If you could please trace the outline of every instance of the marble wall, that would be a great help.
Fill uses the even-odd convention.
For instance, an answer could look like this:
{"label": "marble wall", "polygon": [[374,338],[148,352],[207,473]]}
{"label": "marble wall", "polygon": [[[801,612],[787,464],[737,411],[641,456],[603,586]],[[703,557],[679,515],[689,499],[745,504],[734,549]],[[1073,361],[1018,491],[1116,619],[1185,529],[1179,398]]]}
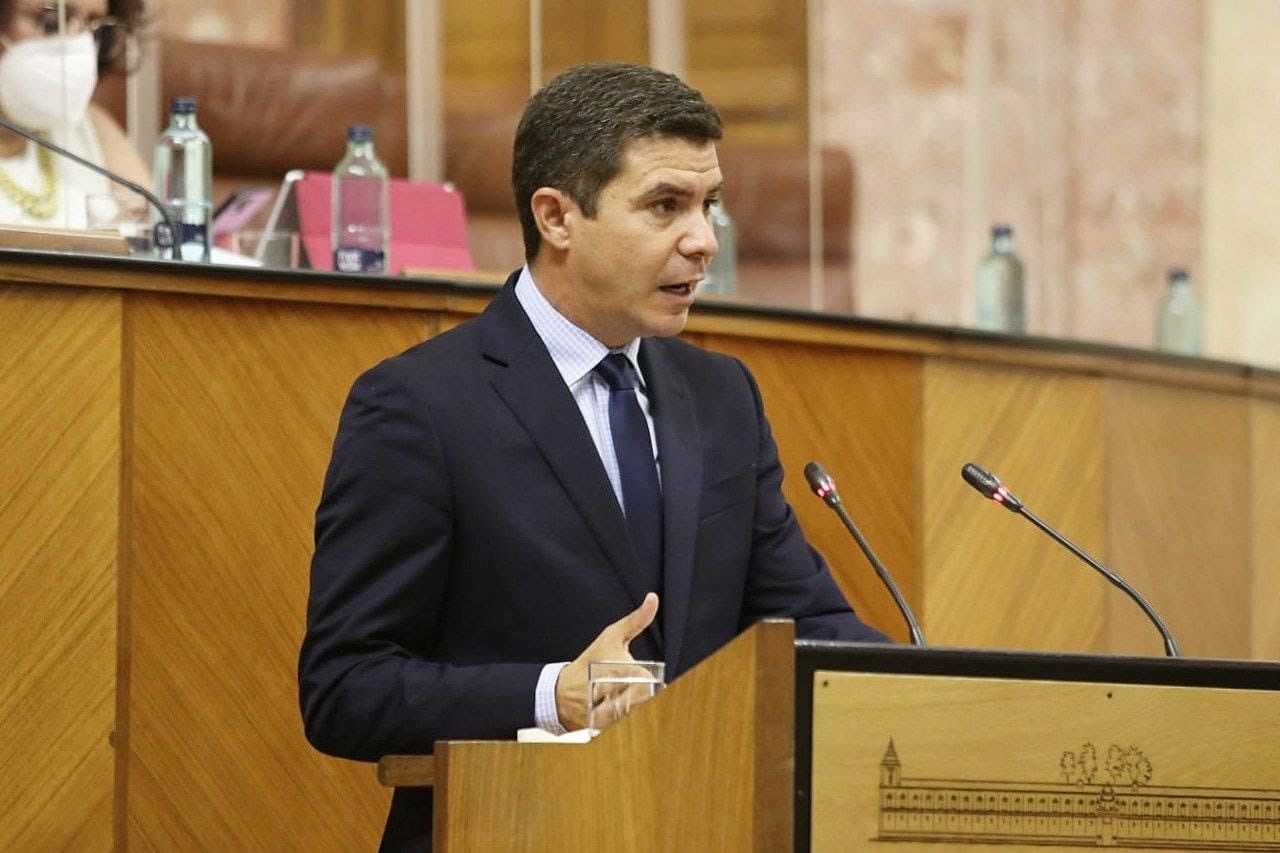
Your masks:
{"label": "marble wall", "polygon": [[1032,332],[1147,347],[1153,340],[1154,315],[1168,266],[1188,265],[1196,275],[1200,257],[1202,0],[824,0],[822,33],[812,57],[822,63],[823,142],[847,147],[854,159],[858,180],[852,279],[859,314],[960,325],[973,321],[975,272],[993,221],[1013,224],[1017,248],[1027,265],[1029,326]]}
{"label": "marble wall", "polygon": [[[1027,269],[1031,332],[1144,347],[1152,344],[1154,317],[1169,266],[1187,265],[1205,300],[1207,353],[1261,364],[1280,365],[1280,337],[1271,332],[1280,311],[1280,245],[1269,188],[1280,169],[1272,142],[1280,132],[1280,68],[1272,50],[1280,30],[1280,3],[1275,0],[808,0],[807,8],[818,17],[807,53],[816,67],[816,122],[823,144],[847,148],[856,167],[852,265],[832,274],[851,289],[857,312],[870,316],[963,325],[973,321],[976,267],[994,221],[1010,222]],[[165,36],[269,45],[292,44],[301,6],[245,0],[155,0]],[[714,7],[747,20],[774,0],[733,5],[722,0],[685,0],[693,12],[706,17]],[[775,61],[770,50],[739,52]]]}
{"label": "marble wall", "polygon": [[1206,303],[1206,343],[1209,350],[1229,358],[1280,368],[1280,336],[1275,333],[1280,319],[1280,197],[1280,162],[1275,141],[1280,137],[1280,70],[1275,47],[1280,41],[1280,4],[1272,0],[1210,0],[1206,17],[1205,201],[1203,230]]}

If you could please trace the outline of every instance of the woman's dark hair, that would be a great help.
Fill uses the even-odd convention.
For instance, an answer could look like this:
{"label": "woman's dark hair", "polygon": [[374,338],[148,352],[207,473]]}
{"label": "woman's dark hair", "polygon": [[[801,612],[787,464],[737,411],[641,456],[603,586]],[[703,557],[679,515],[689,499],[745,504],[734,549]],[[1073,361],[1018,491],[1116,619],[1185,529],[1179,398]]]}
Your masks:
{"label": "woman's dark hair", "polygon": [[[140,35],[142,28],[146,23],[146,0],[109,0],[106,4],[106,13],[117,20],[124,29],[136,36]],[[99,49],[99,60],[97,60],[97,74],[107,74],[123,72],[128,61],[122,49],[114,60],[106,60],[103,56],[110,56],[111,47],[103,41]],[[123,37],[123,33],[118,32],[115,37]]]}

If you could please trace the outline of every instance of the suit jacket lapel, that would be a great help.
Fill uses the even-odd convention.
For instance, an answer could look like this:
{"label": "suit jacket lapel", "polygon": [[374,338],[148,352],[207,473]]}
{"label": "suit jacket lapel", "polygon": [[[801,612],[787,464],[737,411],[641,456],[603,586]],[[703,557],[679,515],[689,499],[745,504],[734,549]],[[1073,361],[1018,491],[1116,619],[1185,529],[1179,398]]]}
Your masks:
{"label": "suit jacket lapel", "polygon": [[629,600],[638,605],[646,591],[639,589],[640,568],[626,522],[576,403],[514,294],[514,275],[481,317],[483,355],[506,367],[495,375],[491,383],[532,439],[598,542]]}
{"label": "suit jacket lapel", "polygon": [[664,521],[664,588],[659,617],[663,627],[665,659],[669,668],[676,668],[688,618],[702,474],[699,430],[687,381],[670,360],[662,341],[647,338],[642,345],[640,355],[656,430],[662,485]]}

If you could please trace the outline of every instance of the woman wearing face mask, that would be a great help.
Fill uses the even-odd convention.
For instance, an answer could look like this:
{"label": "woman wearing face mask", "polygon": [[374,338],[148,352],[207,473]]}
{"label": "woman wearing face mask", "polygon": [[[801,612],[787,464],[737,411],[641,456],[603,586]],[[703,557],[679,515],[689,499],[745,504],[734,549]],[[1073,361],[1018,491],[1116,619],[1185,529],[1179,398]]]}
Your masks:
{"label": "woman wearing face mask", "polygon": [[[123,69],[125,46],[141,19],[143,0],[66,0],[65,36],[60,36],[58,4],[44,0],[0,0],[0,113],[13,122],[37,132],[93,162],[98,163],[144,185],[151,183],[148,171],[118,125],[105,111],[90,102],[100,74]],[[85,200],[90,195],[109,192],[107,179],[0,128],[0,223],[79,228],[85,225]]]}

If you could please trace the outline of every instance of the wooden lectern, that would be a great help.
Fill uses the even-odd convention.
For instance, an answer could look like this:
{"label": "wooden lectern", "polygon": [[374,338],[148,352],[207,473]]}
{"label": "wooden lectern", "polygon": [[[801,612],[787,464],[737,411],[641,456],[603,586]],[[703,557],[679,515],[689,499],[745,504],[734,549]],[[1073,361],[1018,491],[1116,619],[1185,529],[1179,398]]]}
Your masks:
{"label": "wooden lectern", "polygon": [[588,744],[527,744],[486,741],[439,742],[434,756],[388,756],[378,766],[385,785],[434,785],[436,850],[884,850],[943,850],[999,844],[1000,849],[1103,846],[1190,849],[1280,850],[1280,665],[1254,662],[1017,653],[795,641],[791,622],[763,621]]}

